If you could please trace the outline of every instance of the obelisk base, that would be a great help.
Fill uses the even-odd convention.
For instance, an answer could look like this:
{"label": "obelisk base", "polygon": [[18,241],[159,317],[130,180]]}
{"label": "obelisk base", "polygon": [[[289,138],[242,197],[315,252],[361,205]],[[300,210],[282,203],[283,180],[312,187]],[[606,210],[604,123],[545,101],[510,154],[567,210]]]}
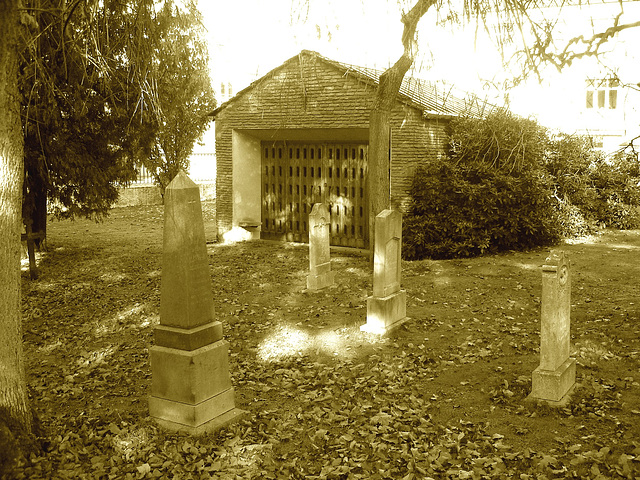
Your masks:
{"label": "obelisk base", "polygon": [[526,400],[535,401],[541,401],[553,406],[564,406],[568,402],[570,394],[575,384],[576,366],[575,359],[568,358],[563,364],[554,371],[537,368],[532,372],[532,391]]}
{"label": "obelisk base", "polygon": [[149,413],[160,425],[171,430],[188,432],[194,434],[211,431],[239,418],[242,411],[235,408],[234,391],[231,385],[228,362],[228,342],[220,340],[214,343],[189,351],[156,345],[150,348],[150,356],[152,375],[151,394],[149,398]]}
{"label": "obelisk base", "polygon": [[361,326],[360,330],[365,332],[379,334],[384,334],[400,326],[407,320],[406,315],[406,291],[401,290],[386,297],[369,297],[367,300],[367,323]]}
{"label": "obelisk base", "polygon": [[152,396],[149,399],[149,408],[151,416],[158,425],[167,430],[175,432],[183,432],[192,435],[198,435],[215,431],[239,420],[248,412],[234,407],[234,389],[231,388],[215,396],[196,405],[191,405]]}

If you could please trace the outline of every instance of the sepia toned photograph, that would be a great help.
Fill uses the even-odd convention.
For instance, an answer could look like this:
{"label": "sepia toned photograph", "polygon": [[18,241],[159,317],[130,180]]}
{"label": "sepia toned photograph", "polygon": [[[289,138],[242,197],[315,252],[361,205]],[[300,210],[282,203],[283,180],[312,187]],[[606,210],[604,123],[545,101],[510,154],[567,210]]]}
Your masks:
{"label": "sepia toned photograph", "polygon": [[640,479],[640,0],[0,0],[0,480],[281,480],[481,480]]}

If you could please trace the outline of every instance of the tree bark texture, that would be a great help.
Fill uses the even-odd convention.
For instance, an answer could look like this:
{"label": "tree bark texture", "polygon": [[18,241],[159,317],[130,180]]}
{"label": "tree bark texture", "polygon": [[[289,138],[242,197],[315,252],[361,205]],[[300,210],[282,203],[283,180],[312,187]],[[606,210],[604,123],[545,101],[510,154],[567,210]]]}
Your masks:
{"label": "tree bark texture", "polygon": [[23,139],[20,118],[20,104],[17,83],[17,46],[19,22],[18,9],[18,0],[0,0],[0,218],[0,410],[9,415],[11,420],[24,428],[24,432],[31,433],[31,415],[28,403],[23,356],[20,297],[20,253],[22,186],[23,176]]}
{"label": "tree bark texture", "polygon": [[414,61],[417,51],[416,29],[419,21],[432,5],[436,4],[435,0],[419,0],[409,12],[403,15],[402,20],[404,26],[402,40],[404,51],[402,55],[395,64],[385,71],[380,77],[370,117],[369,134],[368,166],[369,200],[369,235],[370,251],[374,252],[374,234],[375,218],[381,211],[390,208],[390,150],[391,114],[404,77]]}
{"label": "tree bark texture", "polygon": [[35,240],[35,247],[42,248],[46,238],[47,214],[47,192],[45,182],[41,175],[35,167],[31,170],[25,165],[25,177],[23,188],[23,201],[22,210],[23,222],[26,227],[31,221],[31,228],[34,234],[39,235]]}

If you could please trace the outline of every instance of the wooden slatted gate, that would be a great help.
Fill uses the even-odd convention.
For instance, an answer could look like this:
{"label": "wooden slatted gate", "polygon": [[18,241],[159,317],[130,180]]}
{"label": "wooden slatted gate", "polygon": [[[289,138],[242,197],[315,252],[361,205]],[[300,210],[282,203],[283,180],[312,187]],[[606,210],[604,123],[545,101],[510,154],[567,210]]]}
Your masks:
{"label": "wooden slatted gate", "polygon": [[308,216],[314,203],[327,203],[330,213],[330,244],[363,248],[368,247],[368,218],[366,181],[367,177],[367,145],[358,143],[310,143],[277,141],[279,142],[262,142],[262,219],[261,238],[303,242],[308,242]]}

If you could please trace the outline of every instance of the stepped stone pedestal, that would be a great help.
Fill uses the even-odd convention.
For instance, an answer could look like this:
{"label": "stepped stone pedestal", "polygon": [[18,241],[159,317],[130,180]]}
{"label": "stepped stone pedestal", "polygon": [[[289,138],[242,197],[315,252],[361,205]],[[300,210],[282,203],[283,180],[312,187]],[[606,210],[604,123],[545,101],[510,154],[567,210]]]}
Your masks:
{"label": "stepped stone pedestal", "polygon": [[576,366],[575,360],[569,357],[570,353],[570,325],[571,291],[570,264],[563,251],[552,251],[550,256],[546,260],[542,270],[541,327],[540,365],[532,374],[532,390],[528,400],[544,401],[550,405],[562,405],[566,403],[575,384]]}
{"label": "stepped stone pedestal", "polygon": [[234,393],[229,373],[228,356],[228,343],[223,339],[222,324],[215,320],[209,265],[198,186],[182,170],[166,188],[165,199],[162,274],[161,290],[160,323],[155,329],[155,345],[149,349],[152,374],[151,395],[149,399],[149,412],[158,424],[170,430],[187,432],[195,435],[214,430],[239,419],[245,412],[235,408]]}
{"label": "stepped stone pedestal", "polygon": [[330,240],[329,225],[330,217],[328,209],[323,203],[315,203],[309,216],[309,252],[310,272],[307,278],[307,288],[310,290],[319,290],[334,284],[335,272],[331,272],[330,255]]}
{"label": "stepped stone pedestal", "polygon": [[385,210],[376,216],[375,226],[374,257],[373,296],[367,299],[367,323],[359,328],[363,331],[373,333],[384,334],[406,322],[406,292],[400,289],[401,271],[402,216],[397,210]]}

